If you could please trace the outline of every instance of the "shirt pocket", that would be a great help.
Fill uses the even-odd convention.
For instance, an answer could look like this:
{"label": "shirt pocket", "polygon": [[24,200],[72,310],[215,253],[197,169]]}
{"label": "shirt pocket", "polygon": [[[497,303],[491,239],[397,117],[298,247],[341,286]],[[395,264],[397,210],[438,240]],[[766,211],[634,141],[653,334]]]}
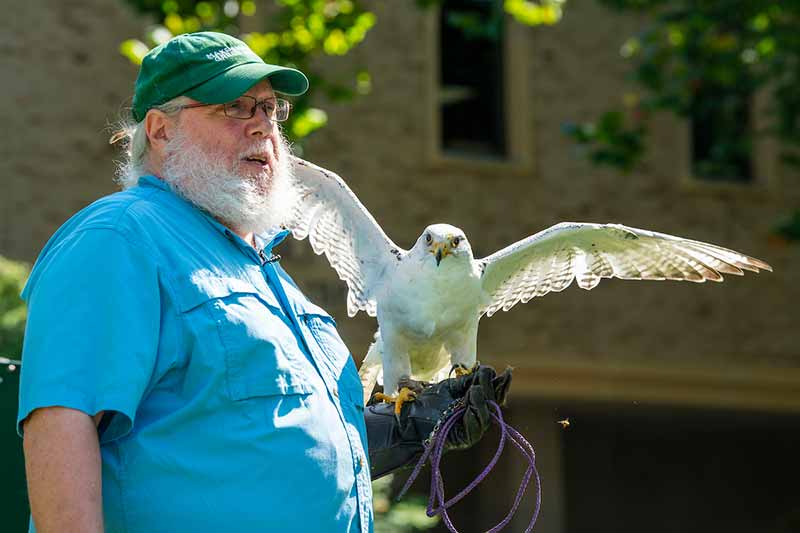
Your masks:
{"label": "shirt pocket", "polygon": [[193,359],[200,356],[202,365],[223,365],[225,372],[225,389],[230,399],[235,401],[262,396],[298,394],[310,394],[311,388],[303,381],[304,367],[308,363],[298,344],[298,339],[273,293],[259,290],[249,282],[238,278],[213,275],[193,275],[190,283],[178,284],[177,309],[184,316],[193,336]]}
{"label": "shirt pocket", "polygon": [[363,411],[363,390],[354,361],[348,349],[338,333],[335,320],[321,308],[306,300],[294,300],[295,311],[308,328],[319,349],[323,356],[322,362],[337,383],[338,391],[358,409]]}

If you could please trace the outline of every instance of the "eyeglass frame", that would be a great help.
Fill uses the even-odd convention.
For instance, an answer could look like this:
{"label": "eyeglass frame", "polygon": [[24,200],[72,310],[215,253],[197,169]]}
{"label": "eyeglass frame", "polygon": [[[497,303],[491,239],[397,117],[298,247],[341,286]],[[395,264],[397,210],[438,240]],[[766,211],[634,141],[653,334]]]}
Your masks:
{"label": "eyeglass frame", "polygon": [[[261,108],[270,121],[283,122],[288,119],[292,104],[287,100],[282,98],[272,97],[263,99],[259,101],[254,97],[247,95],[243,95],[238,98],[230,102],[213,104],[205,103],[187,104],[176,107],[179,110],[219,105],[223,106],[223,112],[226,117],[239,120],[248,120],[254,117],[258,109]],[[227,106],[241,99],[242,98],[247,98],[251,99],[255,102],[252,108],[251,116],[245,117],[237,117],[228,115],[227,110]],[[285,102],[287,109],[286,118],[281,120],[277,118],[277,110],[279,106],[279,102]],[[267,111],[264,107],[265,103],[275,101],[275,117],[270,117]]]}

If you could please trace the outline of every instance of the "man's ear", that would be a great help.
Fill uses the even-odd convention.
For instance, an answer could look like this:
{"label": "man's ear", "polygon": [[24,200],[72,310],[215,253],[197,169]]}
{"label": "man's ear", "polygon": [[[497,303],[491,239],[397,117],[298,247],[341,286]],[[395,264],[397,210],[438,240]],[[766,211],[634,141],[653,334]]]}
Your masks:
{"label": "man's ear", "polygon": [[145,132],[151,147],[159,155],[164,153],[164,147],[173,134],[175,120],[160,110],[149,110],[145,118]]}

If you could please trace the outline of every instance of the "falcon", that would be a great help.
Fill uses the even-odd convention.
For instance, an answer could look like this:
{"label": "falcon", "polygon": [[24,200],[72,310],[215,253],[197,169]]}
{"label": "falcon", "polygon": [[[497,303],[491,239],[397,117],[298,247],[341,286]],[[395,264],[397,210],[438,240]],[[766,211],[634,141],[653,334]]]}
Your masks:
{"label": "falcon", "polygon": [[562,222],[510,245],[485,258],[476,260],[464,231],[447,223],[427,226],[409,251],[401,248],[394,243],[338,175],[299,158],[294,158],[294,184],[298,195],[286,227],[298,239],[308,238],[315,253],[324,255],[347,287],[347,312],[352,318],[359,310],[377,318],[378,330],[359,371],[367,403],[376,382],[382,377],[385,392],[378,398],[394,402],[398,413],[403,402],[413,399],[422,383],[444,379],[454,368],[460,373],[470,371],[476,364],[478,324],[481,318],[551,292],[563,291],[575,280],[580,288],[590,290],[604,278],[642,280],[723,281],[723,274],[742,275],[744,271],[773,270],[765,262],[716,245],[616,224]]}

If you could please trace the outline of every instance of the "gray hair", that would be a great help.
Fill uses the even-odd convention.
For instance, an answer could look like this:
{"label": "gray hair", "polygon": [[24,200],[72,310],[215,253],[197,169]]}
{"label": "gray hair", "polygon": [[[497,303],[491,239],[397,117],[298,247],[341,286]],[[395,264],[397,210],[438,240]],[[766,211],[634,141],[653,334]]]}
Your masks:
{"label": "gray hair", "polygon": [[[115,127],[116,132],[109,141],[113,144],[122,140],[123,158],[117,162],[115,181],[120,185],[123,190],[137,185],[139,177],[148,173],[148,159],[150,144],[145,131],[144,120],[137,123],[131,119],[124,119]],[[179,96],[165,103],[152,108],[163,112],[169,115],[173,115],[180,111],[181,106],[192,103],[191,99],[185,96]]]}

